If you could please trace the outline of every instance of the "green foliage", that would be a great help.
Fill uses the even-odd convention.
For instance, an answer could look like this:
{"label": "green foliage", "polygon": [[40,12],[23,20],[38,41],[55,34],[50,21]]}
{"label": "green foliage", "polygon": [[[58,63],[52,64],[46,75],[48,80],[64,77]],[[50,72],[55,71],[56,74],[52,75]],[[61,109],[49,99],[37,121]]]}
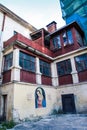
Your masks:
{"label": "green foliage", "polygon": [[13,121],[5,121],[7,122],[2,122],[1,126],[3,127],[1,128],[0,129],[0,130],[4,130],[12,128],[17,124]]}
{"label": "green foliage", "polygon": [[6,128],[0,128],[0,130],[6,130]]}

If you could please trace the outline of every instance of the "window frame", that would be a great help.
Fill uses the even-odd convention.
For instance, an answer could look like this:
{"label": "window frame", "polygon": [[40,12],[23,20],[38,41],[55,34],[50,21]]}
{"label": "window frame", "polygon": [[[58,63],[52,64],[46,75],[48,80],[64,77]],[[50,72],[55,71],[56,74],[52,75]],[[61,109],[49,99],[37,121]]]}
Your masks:
{"label": "window frame", "polygon": [[[77,72],[81,72],[87,70],[87,62],[86,64],[87,60],[87,53],[80,55],[75,57],[74,59],[75,59],[76,68]],[[76,61],[76,58],[81,58],[79,59],[78,60],[80,61]],[[82,55],[83,57],[83,60],[79,60],[81,59]],[[84,58],[85,54],[86,56],[86,58]],[[78,63],[77,64],[77,62],[78,62]],[[78,64],[79,64],[79,65],[78,66]]]}
{"label": "window frame", "polygon": [[36,63],[35,65],[36,60],[35,57],[21,51],[20,50],[19,57],[19,62],[20,68],[21,66],[23,70],[32,72],[36,72],[36,65],[35,67]]}
{"label": "window frame", "polygon": [[[68,45],[73,45],[74,43],[73,34],[71,29],[67,29],[69,30],[65,30],[62,34],[63,42],[64,47]],[[69,34],[70,31],[70,36]],[[65,41],[64,39],[65,37]],[[71,43],[70,44],[70,42],[71,42]]]}
{"label": "window frame", "polygon": [[81,34],[80,35],[79,31],[75,30],[76,32],[76,39],[79,45],[82,46],[84,45],[83,38]]}
{"label": "window frame", "polygon": [[60,49],[62,47],[61,42],[60,35],[55,35],[57,36],[53,37],[52,42],[54,50],[55,49]]}
{"label": "window frame", "polygon": [[4,71],[8,71],[13,64],[13,52],[9,52],[11,53],[4,55]]}
{"label": "window frame", "polygon": [[[51,67],[50,63],[47,62],[42,60],[39,60],[40,70],[40,71],[42,74],[42,75],[46,76],[51,77]],[[47,70],[48,70],[48,71],[47,72]]]}
{"label": "window frame", "polygon": [[[62,61],[56,63],[57,69],[57,73],[60,78],[60,76],[64,76],[70,74],[71,74],[72,71],[71,60],[69,59]],[[58,66],[59,64],[59,68]],[[61,71],[60,72],[60,70],[61,70]]]}

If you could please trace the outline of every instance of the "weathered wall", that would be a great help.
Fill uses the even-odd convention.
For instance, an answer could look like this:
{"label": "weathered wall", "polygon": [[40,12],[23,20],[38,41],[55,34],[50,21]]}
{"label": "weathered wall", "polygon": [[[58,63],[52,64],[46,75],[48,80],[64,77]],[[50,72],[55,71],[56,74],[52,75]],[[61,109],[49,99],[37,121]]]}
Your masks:
{"label": "weathered wall", "polygon": [[[14,107],[13,111],[14,110],[13,114],[15,121],[18,117],[18,119],[22,120],[26,118],[32,118],[30,117],[45,115],[51,112],[56,102],[56,89],[52,88],[49,86],[47,87],[46,85],[45,87],[41,85],[27,84],[26,82],[25,84],[21,83],[17,83],[16,85],[15,83],[14,90],[14,98],[13,105],[14,103],[13,109]],[[39,88],[37,87],[42,87],[44,89],[46,98],[46,107],[40,108],[35,108],[35,92],[36,88]]]}
{"label": "weathered wall", "polygon": [[87,82],[83,82],[85,83],[81,83],[73,85],[65,85],[60,87],[62,88],[58,88],[57,93],[57,103],[60,109],[62,109],[62,104],[61,95],[68,94],[74,94],[75,103],[76,111],[77,113],[82,112],[87,112]]}
{"label": "weathered wall", "polygon": [[6,119],[8,120],[12,120],[12,116],[13,102],[13,94],[14,96],[13,92],[14,86],[13,88],[14,84],[8,83],[10,84],[4,85],[1,87],[1,94],[2,92],[1,99],[0,112],[0,116],[2,116],[3,112],[3,96],[6,95],[7,95],[7,99],[6,108]]}

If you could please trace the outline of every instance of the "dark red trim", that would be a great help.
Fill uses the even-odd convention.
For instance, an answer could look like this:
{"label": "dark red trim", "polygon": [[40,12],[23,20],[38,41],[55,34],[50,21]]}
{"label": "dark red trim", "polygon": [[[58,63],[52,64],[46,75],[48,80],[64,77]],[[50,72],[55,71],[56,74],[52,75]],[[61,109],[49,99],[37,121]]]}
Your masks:
{"label": "dark red trim", "polygon": [[87,70],[83,71],[82,71],[78,73],[79,81],[80,82],[87,81]]}
{"label": "dark red trim", "polygon": [[59,77],[59,85],[62,85],[73,84],[72,75],[70,74],[68,75],[66,75]]}

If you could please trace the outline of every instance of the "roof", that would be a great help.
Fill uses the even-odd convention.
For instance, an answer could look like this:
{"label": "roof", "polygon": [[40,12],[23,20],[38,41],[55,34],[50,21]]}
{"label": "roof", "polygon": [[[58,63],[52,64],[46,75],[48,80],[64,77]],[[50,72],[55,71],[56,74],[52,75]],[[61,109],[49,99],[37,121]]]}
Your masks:
{"label": "roof", "polygon": [[5,14],[12,19],[16,21],[22,25],[27,28],[31,31],[33,31],[31,32],[38,30],[36,28],[29,23],[24,20],[20,17],[14,13],[6,7],[1,4],[0,5],[0,11]]}
{"label": "roof", "polygon": [[61,31],[69,29],[69,28],[74,26],[77,30],[83,34],[84,34],[84,33],[82,29],[76,21],[73,22],[62,27],[58,29],[54,32],[49,34],[49,36],[55,35],[56,33],[60,33]]}
{"label": "roof", "polygon": [[32,38],[34,40],[42,36],[42,31],[44,31],[44,35],[48,35],[50,33],[48,31],[43,28],[42,28],[38,30],[36,30],[36,31],[31,33],[30,35]]}

